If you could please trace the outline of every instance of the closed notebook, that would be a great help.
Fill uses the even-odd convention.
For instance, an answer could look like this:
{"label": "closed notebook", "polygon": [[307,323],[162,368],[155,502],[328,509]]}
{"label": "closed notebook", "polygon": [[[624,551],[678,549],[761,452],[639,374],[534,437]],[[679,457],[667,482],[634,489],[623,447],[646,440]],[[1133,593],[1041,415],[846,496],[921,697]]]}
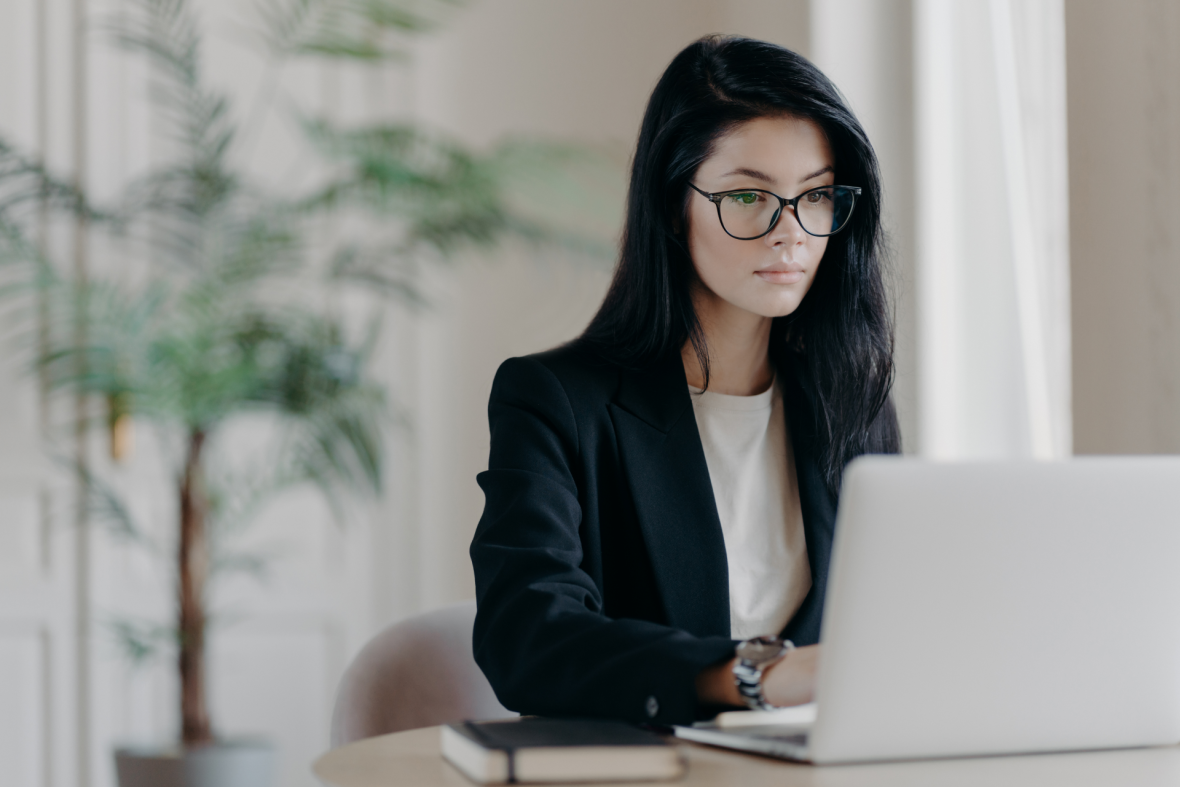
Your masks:
{"label": "closed notebook", "polygon": [[441,751],[447,760],[474,781],[487,784],[519,783],[660,780],[675,779],[684,773],[684,763],[678,749],[655,734],[622,722],[595,720],[529,718],[490,722],[461,722],[441,727]]}

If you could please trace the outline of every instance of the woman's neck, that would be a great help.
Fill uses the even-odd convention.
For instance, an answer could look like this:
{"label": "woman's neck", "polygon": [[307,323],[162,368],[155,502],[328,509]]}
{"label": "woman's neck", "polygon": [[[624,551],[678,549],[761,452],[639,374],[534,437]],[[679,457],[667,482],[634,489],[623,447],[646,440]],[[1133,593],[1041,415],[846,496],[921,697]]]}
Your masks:
{"label": "woman's neck", "polygon": [[[703,332],[709,357],[709,390],[721,394],[748,396],[764,392],[773,382],[773,372],[769,359],[769,342],[771,318],[757,315],[728,303],[702,286],[698,286],[693,295],[694,307]],[[686,341],[681,353],[688,384],[698,388],[705,387],[704,372],[691,343]]]}

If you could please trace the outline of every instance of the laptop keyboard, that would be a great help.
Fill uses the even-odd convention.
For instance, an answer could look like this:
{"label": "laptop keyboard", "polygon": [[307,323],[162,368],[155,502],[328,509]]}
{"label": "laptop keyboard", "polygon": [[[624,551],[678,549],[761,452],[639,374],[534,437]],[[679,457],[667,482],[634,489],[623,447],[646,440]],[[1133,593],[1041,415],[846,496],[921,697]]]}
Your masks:
{"label": "laptop keyboard", "polygon": [[803,746],[807,745],[808,737],[807,733],[780,734],[763,733],[750,736],[762,739],[778,741],[789,744]]}
{"label": "laptop keyboard", "polygon": [[806,759],[809,730],[800,726],[788,727],[781,725],[758,725],[720,730],[715,728],[677,728],[677,735],[701,743],[795,760]]}

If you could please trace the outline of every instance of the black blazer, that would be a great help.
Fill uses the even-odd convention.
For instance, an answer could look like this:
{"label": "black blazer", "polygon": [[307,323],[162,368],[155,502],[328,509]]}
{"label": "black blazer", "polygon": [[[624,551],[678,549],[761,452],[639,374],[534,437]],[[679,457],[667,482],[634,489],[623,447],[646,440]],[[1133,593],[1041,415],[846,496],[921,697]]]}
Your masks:
{"label": "black blazer", "polygon": [[[682,364],[678,356],[642,372],[628,371],[598,359],[574,344],[551,351],[505,361],[496,374],[489,405],[491,446],[488,470],[477,477],[487,500],[471,546],[478,606],[474,630],[474,655],[503,705],[525,714],[597,716],[664,724],[686,724],[701,716],[694,680],[703,668],[732,658],[735,644],[730,637],[727,557],[711,484]],[[782,634],[801,646],[818,641],[837,504],[816,464],[815,432],[808,382],[788,360],[778,369],[795,460],[813,586]]]}

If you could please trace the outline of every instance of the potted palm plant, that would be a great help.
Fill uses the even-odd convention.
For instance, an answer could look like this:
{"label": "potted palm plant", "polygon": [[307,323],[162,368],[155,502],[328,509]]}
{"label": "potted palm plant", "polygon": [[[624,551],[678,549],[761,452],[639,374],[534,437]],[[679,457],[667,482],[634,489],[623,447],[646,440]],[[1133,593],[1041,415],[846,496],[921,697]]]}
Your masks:
{"label": "potted palm plant", "polygon": [[[382,430],[387,394],[368,368],[374,333],[307,295],[328,287],[415,298],[415,267],[466,247],[487,248],[506,236],[574,245],[594,254],[603,244],[528,218],[514,207],[506,183],[524,174],[526,183],[579,155],[565,146],[509,143],[480,155],[407,123],[340,129],[324,121],[298,120],[328,173],[316,188],[296,198],[278,198],[251,181],[233,157],[239,132],[229,99],[207,85],[202,76],[200,27],[186,0],[136,0],[133,13],[113,26],[122,47],[151,61],[153,99],[166,127],[171,155],[102,212],[0,140],[0,257],[35,273],[28,288],[14,290],[35,297],[37,368],[47,392],[82,396],[103,411],[81,425],[104,431],[116,461],[128,450],[132,424],[152,425],[172,452],[174,537],[169,545],[175,585],[174,619],[147,632],[132,625],[117,627],[129,653],[171,652],[179,680],[179,740],[164,746],[120,749],[116,755],[121,787],[184,785],[264,785],[270,780],[271,754],[265,742],[219,740],[205,697],[210,582],[236,561],[221,535],[241,528],[266,501],[298,485],[312,485],[339,511],[349,494],[379,492],[382,473]],[[263,38],[275,58],[314,56],[377,61],[400,54],[397,36],[428,29],[427,4],[391,0],[265,0]],[[83,277],[68,274],[26,237],[22,206],[87,216],[89,233],[103,233],[117,252]],[[74,470],[95,514],[112,522],[134,541],[148,541],[117,496],[94,469],[81,463]],[[264,424],[270,450],[260,472],[233,467],[228,450],[243,419]],[[371,227],[359,240],[321,254],[314,230],[323,215],[343,212]]]}

